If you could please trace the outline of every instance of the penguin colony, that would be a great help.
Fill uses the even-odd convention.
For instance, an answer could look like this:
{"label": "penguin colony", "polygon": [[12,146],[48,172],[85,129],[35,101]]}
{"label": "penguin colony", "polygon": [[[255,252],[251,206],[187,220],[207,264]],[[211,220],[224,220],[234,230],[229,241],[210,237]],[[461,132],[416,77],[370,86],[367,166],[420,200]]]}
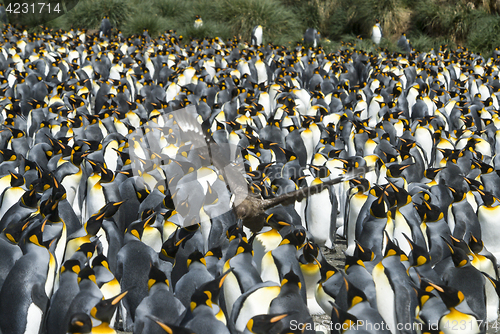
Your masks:
{"label": "penguin colony", "polygon": [[[496,58],[487,59],[463,49],[401,54],[388,52],[368,53],[346,45],[338,52],[327,54],[320,48],[287,48],[271,45],[248,45],[237,40],[205,39],[182,44],[182,37],[170,31],[153,40],[147,34],[126,38],[108,29],[105,21],[103,39],[82,31],[44,31],[32,35],[7,26],[1,37],[0,68],[1,109],[0,150],[0,332],[6,334],[29,333],[114,333],[116,328],[135,333],[315,333],[311,314],[331,314],[331,333],[481,333],[498,317],[499,293],[497,260],[500,255],[499,203],[500,191],[499,73]],[[266,227],[256,234],[240,226],[231,207],[231,197],[221,173],[191,147],[171,113],[184,110],[192,113],[217,144],[235,144],[241,152],[249,191],[268,199],[348,173],[352,168],[366,168],[366,173],[289,204],[267,210]],[[327,262],[323,250],[333,248],[338,234],[347,240],[345,268],[336,268]]]}

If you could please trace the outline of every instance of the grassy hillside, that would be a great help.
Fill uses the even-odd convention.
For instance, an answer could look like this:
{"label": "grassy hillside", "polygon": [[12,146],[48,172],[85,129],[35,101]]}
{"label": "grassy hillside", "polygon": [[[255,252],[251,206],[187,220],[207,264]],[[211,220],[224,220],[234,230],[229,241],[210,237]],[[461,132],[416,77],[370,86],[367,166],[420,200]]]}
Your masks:
{"label": "grassy hillside", "polygon": [[[318,28],[322,36],[323,45],[329,48],[337,47],[339,41],[358,41],[362,38],[369,41],[372,26],[378,17],[385,33],[381,46],[395,51],[398,38],[405,31],[416,50],[429,50],[443,44],[455,47],[459,45],[468,47],[476,52],[489,53],[500,44],[500,1],[492,0],[459,1],[449,0],[256,0],[152,0],[148,1],[132,0],[81,0],[77,7],[64,16],[50,23],[54,27],[68,28],[72,26],[98,30],[101,17],[108,13],[114,26],[126,34],[140,34],[146,28],[152,36],[171,28],[188,39],[218,36],[224,39],[236,36],[248,41],[252,27],[260,23],[264,28],[264,42],[293,45],[301,40],[304,30],[308,27]],[[201,29],[194,29],[193,22],[197,14],[202,16],[204,24]]]}

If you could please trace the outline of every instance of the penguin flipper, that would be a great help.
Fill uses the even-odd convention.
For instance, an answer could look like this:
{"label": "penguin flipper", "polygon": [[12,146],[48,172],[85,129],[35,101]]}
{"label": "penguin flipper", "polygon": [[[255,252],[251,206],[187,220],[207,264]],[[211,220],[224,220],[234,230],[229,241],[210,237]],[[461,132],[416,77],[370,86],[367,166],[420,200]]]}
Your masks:
{"label": "penguin flipper", "polygon": [[38,306],[41,310],[45,311],[47,308],[49,304],[49,299],[42,284],[37,284],[33,286],[31,293],[31,297],[34,304]]}

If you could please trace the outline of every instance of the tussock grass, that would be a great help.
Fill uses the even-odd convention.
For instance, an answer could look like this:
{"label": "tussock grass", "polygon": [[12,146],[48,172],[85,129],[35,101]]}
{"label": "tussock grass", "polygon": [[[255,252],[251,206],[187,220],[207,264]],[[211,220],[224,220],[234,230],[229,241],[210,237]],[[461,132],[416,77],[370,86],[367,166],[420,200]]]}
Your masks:
{"label": "tussock grass", "polygon": [[323,35],[327,35],[330,27],[330,19],[335,10],[340,6],[341,0],[282,0],[281,2],[286,6],[291,8],[298,17],[304,27],[306,28],[310,27],[315,28]]}
{"label": "tussock grass", "polygon": [[77,6],[65,15],[66,21],[68,25],[81,28],[94,29],[99,29],[101,20],[104,16],[108,15],[111,23],[113,27],[120,29],[124,26],[134,13],[139,12],[132,2],[125,0],[84,0],[79,2]]}
{"label": "tussock grass", "polygon": [[477,21],[471,28],[469,35],[468,33],[467,43],[468,47],[474,50],[478,50],[487,55],[491,54],[491,53],[496,47],[500,46],[500,18],[497,14],[487,16],[482,19]]}
{"label": "tussock grass", "polygon": [[433,49],[438,50],[441,46],[445,46],[448,48],[455,49],[457,45],[450,39],[445,37],[441,37],[433,38],[423,34],[413,35],[410,39],[410,43],[415,50],[421,52],[428,52]]}
{"label": "tussock grass", "polygon": [[379,19],[384,33],[384,37],[391,39],[398,37],[404,32],[408,30],[410,25],[411,10],[406,6],[403,0],[356,0],[352,1],[346,0],[341,0],[341,6],[334,11],[330,18],[330,33],[337,37],[347,33],[363,36],[365,38],[370,38],[372,29],[376,19]]}
{"label": "tussock grass", "polygon": [[415,27],[422,32],[434,37],[443,36],[447,35],[456,43],[462,43],[466,38],[471,25],[476,21],[480,12],[473,10],[473,7],[468,4],[461,3],[457,4],[441,4],[430,0],[426,0],[419,3],[416,9],[416,13],[414,17],[415,23]]}
{"label": "tussock grass", "polygon": [[227,26],[223,24],[214,21],[210,21],[204,20],[203,26],[199,28],[194,28],[194,24],[189,24],[184,28],[180,30],[185,32],[183,33],[190,38],[194,38],[201,39],[207,37],[214,37],[216,36],[221,38],[224,40],[232,37],[231,30],[227,28]]}
{"label": "tussock grass", "polygon": [[271,41],[277,43],[282,43],[288,41],[300,40],[305,29],[298,18],[293,11],[285,6],[279,0],[219,0],[220,5],[219,10],[215,15],[217,21],[225,22],[235,34],[245,40],[249,40],[253,27],[260,24],[264,27],[263,32],[265,41]]}
{"label": "tussock grass", "polygon": [[123,30],[126,35],[142,34],[146,29],[151,37],[155,37],[166,30],[167,25],[168,21],[162,17],[152,13],[148,12],[140,12],[135,15],[128,21]]}
{"label": "tussock grass", "polygon": [[[108,14],[114,28],[120,29],[126,34],[141,34],[146,28],[152,37],[167,30],[174,30],[185,37],[185,44],[191,39],[217,36],[225,40],[237,35],[243,41],[249,41],[253,27],[258,24],[263,25],[264,41],[293,48],[300,43],[306,28],[311,27],[318,29],[322,37],[321,43],[325,50],[332,51],[347,47],[361,49],[374,52],[382,48],[391,51],[397,51],[396,43],[402,32],[406,33],[416,51],[428,51],[443,44],[453,47],[459,45],[468,47],[473,51],[488,53],[500,44],[500,1],[494,0],[282,0],[153,0],[146,1],[136,0],[80,0],[79,4],[67,14],[49,23],[52,28],[77,28],[98,29],[103,16]],[[379,49],[371,41],[371,31],[376,19],[380,20],[384,35]],[[193,25],[196,15],[201,15],[204,23],[201,28],[195,29]]]}
{"label": "tussock grass", "polygon": [[168,0],[153,0],[151,2],[153,7],[159,15],[168,18],[172,18],[177,16],[181,13],[184,13],[189,10],[189,6],[188,6],[186,1]]}

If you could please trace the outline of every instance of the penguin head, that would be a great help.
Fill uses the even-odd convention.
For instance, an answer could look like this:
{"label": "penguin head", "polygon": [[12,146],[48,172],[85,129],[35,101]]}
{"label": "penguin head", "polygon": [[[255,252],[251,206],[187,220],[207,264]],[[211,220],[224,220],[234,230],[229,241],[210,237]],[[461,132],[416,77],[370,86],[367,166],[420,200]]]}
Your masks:
{"label": "penguin head", "polygon": [[336,267],[330,264],[326,261],[321,261],[320,271],[321,277],[321,281],[324,282],[330,278],[332,276],[338,273],[341,273]]}
{"label": "penguin head", "polygon": [[306,239],[306,231],[302,228],[294,228],[293,230],[283,237],[283,239],[280,243],[280,245],[282,245],[289,244],[294,246],[298,249],[302,247],[303,246]]}
{"label": "penguin head", "polygon": [[452,255],[452,259],[455,266],[459,268],[464,266],[470,263],[469,258],[466,251],[465,252],[462,248],[454,247],[453,246]]}
{"label": "penguin head", "polygon": [[418,205],[417,203],[416,207],[417,211],[422,219],[423,222],[435,222],[439,220],[443,219],[444,215],[441,209],[437,206],[430,203],[429,204],[427,200],[422,200],[422,204]]}
{"label": "penguin head", "polygon": [[445,305],[449,308],[453,308],[460,304],[465,298],[464,294],[459,290],[449,286],[444,285],[440,285],[427,281],[428,284],[438,292],[441,298]]}
{"label": "penguin head", "polygon": [[326,165],[318,166],[310,165],[312,175],[316,177],[317,178],[325,178],[329,176],[330,175],[330,171],[328,167]]}
{"label": "penguin head", "polygon": [[290,314],[284,313],[282,314],[265,314],[257,315],[251,318],[247,323],[246,328],[252,333],[276,333],[280,332],[283,326],[281,320],[285,318]]}
{"label": "penguin head", "polygon": [[471,233],[468,244],[470,249],[474,254],[478,254],[479,253],[483,250],[484,246],[484,244],[482,240],[480,239],[478,239]]}
{"label": "penguin head", "polygon": [[77,252],[79,252],[83,253],[86,257],[87,259],[91,259],[95,252],[97,248],[97,239],[90,241],[81,245],[80,246],[77,250]]}
{"label": "penguin head", "polygon": [[[284,221],[281,216],[274,213],[272,213],[267,216],[266,221],[267,225],[271,226],[274,230],[280,231],[284,228],[292,225],[288,222]],[[254,233],[254,235],[252,237],[256,235]]]}
{"label": "penguin head", "polygon": [[483,201],[483,205],[487,206],[485,207],[490,207],[492,206],[498,201],[496,197],[494,197],[492,193],[476,188],[481,197]]}
{"label": "penguin head", "polygon": [[90,333],[92,330],[92,322],[90,316],[87,314],[82,312],[78,312],[73,314],[72,314],[69,321],[67,331],[69,333]]}
{"label": "penguin head", "polygon": [[405,254],[404,253],[396,243],[392,241],[387,232],[388,231],[384,231],[385,237],[385,249],[384,258],[386,258],[392,256],[399,256],[402,261],[404,260],[408,260]]}
{"label": "penguin head", "polygon": [[118,211],[122,204],[126,202],[126,198],[125,200],[117,202],[109,202],[103,207],[99,210],[99,213],[103,213],[104,214],[104,218],[110,218]]}
{"label": "penguin head", "polygon": [[101,177],[100,182],[105,183],[109,183],[113,181],[115,177],[114,172],[102,166],[99,166],[100,172]]}
{"label": "penguin head", "polygon": [[232,240],[239,239],[247,239],[247,236],[243,229],[240,225],[236,224],[232,225],[231,225],[226,232],[226,236],[229,241],[231,242]]}
{"label": "penguin head", "polygon": [[344,275],[344,281],[345,287],[347,291],[347,296],[348,310],[355,306],[356,305],[362,302],[367,301],[367,298],[364,292],[349,282],[347,278]]}
{"label": "penguin head", "polygon": [[81,266],[79,261],[74,259],[69,259],[68,261],[67,259],[61,267],[60,272],[61,274],[65,272],[71,272],[76,274],[80,274],[79,273],[81,269]]}
{"label": "penguin head", "polygon": [[181,244],[186,240],[187,240],[188,236],[183,236],[185,237],[178,240],[177,241],[176,233],[173,233],[163,244],[160,252],[160,256],[163,260],[171,262],[173,262]]}
{"label": "penguin head", "polygon": [[410,246],[411,251],[409,255],[409,257],[411,260],[410,265],[415,267],[416,266],[420,266],[430,262],[430,257],[428,251],[419,245],[413,242],[407,235],[403,233],[403,235],[409,244]]}
{"label": "penguin head", "polygon": [[308,263],[317,263],[320,267],[321,265],[319,262],[318,258],[320,254],[320,251],[319,246],[310,241],[308,241],[304,246],[302,249],[303,255],[304,260]]}
{"label": "penguin head", "polygon": [[[41,222],[29,231],[25,238],[25,245],[32,244],[30,245],[35,245],[39,247],[47,248],[48,249],[50,245],[53,240],[51,239],[44,241],[43,235],[45,228],[46,224],[48,220],[47,218],[44,218]],[[31,223],[28,220],[28,224]]]}
{"label": "penguin head", "polygon": [[0,152],[1,155],[3,160],[2,161],[2,162],[7,161],[16,161],[17,159],[17,155],[15,152],[15,151],[7,149],[1,149]]}
{"label": "penguin head", "polygon": [[84,227],[88,235],[93,236],[95,236],[98,232],[101,229],[105,213],[96,213],[91,216],[84,225]]}
{"label": "penguin head", "polygon": [[388,209],[387,204],[383,197],[381,196],[371,204],[370,209],[370,214],[372,217],[379,218],[386,218],[387,216]]}
{"label": "penguin head", "polygon": [[34,170],[38,172],[38,177],[41,178],[41,170],[37,163],[33,161],[27,159],[22,156],[23,160],[22,164],[21,165],[20,170],[23,170],[25,173],[31,170]]}
{"label": "penguin head", "polygon": [[370,185],[369,181],[365,178],[356,178],[349,180],[356,192],[364,193],[365,192],[369,189],[370,189]]}
{"label": "penguin head", "polygon": [[352,256],[346,255],[344,270],[346,273],[348,269],[354,266],[358,266],[358,265],[366,268],[365,265],[362,260],[354,256]]}
{"label": "penguin head", "polygon": [[219,296],[225,280],[228,276],[233,270],[233,268],[229,268],[228,270],[214,279],[210,281],[203,283],[196,291],[201,292],[211,297],[210,298],[212,303],[217,304],[219,300]]}
{"label": "penguin head", "polygon": [[443,167],[439,168],[427,168],[424,172],[424,176],[429,179],[431,180],[435,180],[434,179],[438,173],[446,167]]}
{"label": "penguin head", "polygon": [[8,240],[14,244],[18,244],[31,222],[29,219],[25,219],[27,220],[21,220],[10,223],[1,233],[5,235]]}
{"label": "penguin head", "polygon": [[448,187],[449,191],[450,190],[453,197],[453,201],[455,202],[459,202],[465,199],[466,194],[460,189],[452,188],[453,187]]}
{"label": "penguin head", "polygon": [[206,265],[206,261],[202,253],[196,250],[190,254],[187,260],[187,267],[189,268],[193,263],[197,262],[203,264],[205,267]]}
{"label": "penguin head", "polygon": [[294,270],[290,270],[287,274],[285,274],[281,282],[281,284],[282,288],[286,286],[289,287],[296,287],[300,290],[302,286],[299,276],[292,271]]}
{"label": "penguin head", "polygon": [[235,256],[241,254],[250,254],[252,257],[254,254],[251,243],[244,239],[240,239],[236,252]]}
{"label": "penguin head", "polygon": [[354,257],[364,262],[374,261],[373,260],[375,256],[375,255],[371,249],[366,247],[363,247],[356,239],[355,242],[355,248],[353,252],[353,257]]}
{"label": "penguin head", "polygon": [[[143,221],[151,217],[151,219],[156,219],[152,217],[156,214],[154,210],[150,208],[147,208],[141,212],[140,217]],[[148,223],[147,225],[150,225],[155,222],[153,221],[152,223]]]}
{"label": "penguin head", "polygon": [[127,228],[126,233],[134,236],[138,239],[141,240],[143,236],[143,234],[146,229],[151,227],[155,222],[156,218],[156,214],[152,214],[145,219],[133,223]]}
{"label": "penguin head", "polygon": [[220,246],[219,246],[209,249],[205,255],[205,259],[206,257],[210,257],[212,256],[218,259],[221,259],[223,254],[222,255],[222,250]]}
{"label": "penguin head", "polygon": [[99,267],[103,267],[109,270],[109,264],[107,259],[105,255],[101,253],[95,257],[92,261],[92,268]]}
{"label": "penguin head", "polygon": [[94,270],[89,266],[88,265],[82,269],[78,274],[78,281],[79,285],[82,281],[86,280],[89,280],[96,284],[96,278]]}
{"label": "penguin head", "polygon": [[105,323],[109,324],[111,321],[115,312],[119,302],[127,295],[128,291],[126,291],[114,297],[108,299],[102,300],[99,302],[91,309],[90,314],[92,317]]}
{"label": "penguin head", "polygon": [[163,329],[165,333],[172,334],[194,334],[192,331],[186,328],[173,325],[164,323],[159,319],[155,317],[150,315],[146,315],[147,318],[154,322]]}
{"label": "penguin head", "polygon": [[[333,324],[332,329],[335,331],[339,327],[343,329],[346,328],[350,328],[354,325],[358,323],[358,319],[356,317],[342,309],[335,303],[330,301],[330,303],[332,306],[331,320]],[[341,333],[340,329],[337,333]],[[339,326],[335,324],[340,324],[340,326]]]}
{"label": "penguin head", "polygon": [[399,187],[393,183],[389,182],[390,189],[391,189],[395,199],[395,204],[399,207],[404,206],[412,202],[412,198],[410,194],[403,188]]}
{"label": "penguin head", "polygon": [[208,306],[212,308],[212,296],[211,292],[207,290],[207,291],[203,290],[200,286],[192,295],[191,298],[190,307],[191,311],[193,311],[199,306],[204,305]]}
{"label": "penguin head", "polygon": [[397,164],[391,164],[387,169],[387,176],[391,178],[405,177],[402,174],[404,170],[412,165],[412,164],[401,165]]}
{"label": "penguin head", "polygon": [[35,188],[32,188],[24,193],[21,197],[21,204],[25,206],[26,207],[32,208],[36,208],[38,207],[38,203],[41,197]]}
{"label": "penguin head", "polygon": [[421,310],[424,306],[430,299],[434,298],[438,298],[438,294],[433,294],[432,291],[435,290],[425,279],[424,280],[420,280],[420,287],[416,286],[413,287],[414,291],[416,292],[419,304]]}

